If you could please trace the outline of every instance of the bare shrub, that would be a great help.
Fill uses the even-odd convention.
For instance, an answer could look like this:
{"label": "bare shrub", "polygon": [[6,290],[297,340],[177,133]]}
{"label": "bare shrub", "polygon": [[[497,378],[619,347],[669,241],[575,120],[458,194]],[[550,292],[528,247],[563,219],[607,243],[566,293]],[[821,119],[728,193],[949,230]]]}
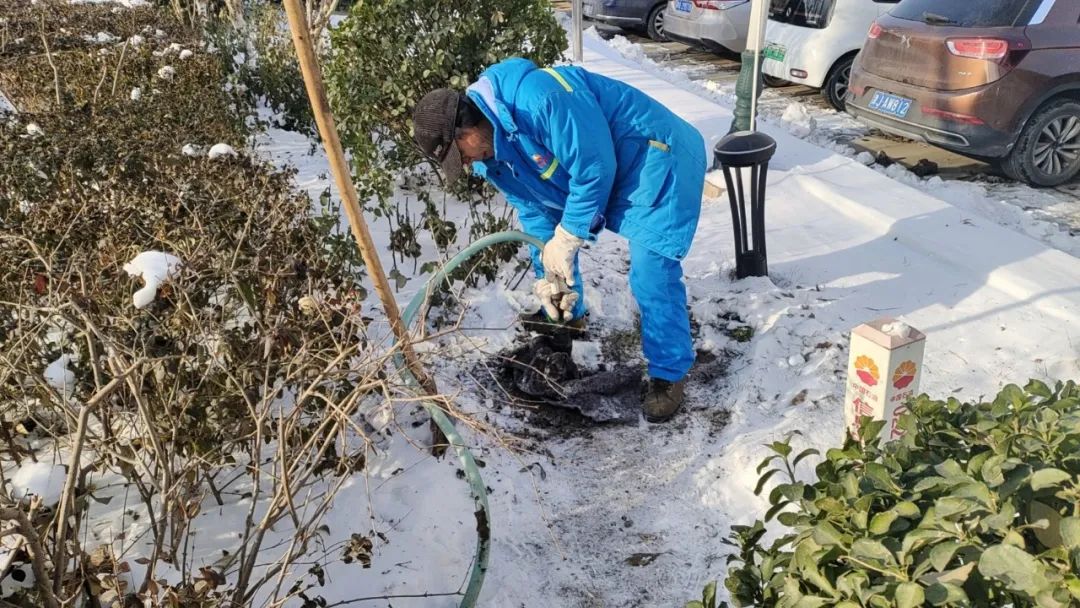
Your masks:
{"label": "bare shrub", "polygon": [[[10,493],[11,481],[0,474],[1,535],[22,540],[16,554],[33,566],[35,585],[19,591],[18,603],[49,606],[92,599],[104,606],[124,606],[137,599],[152,605],[223,606],[276,605],[302,591],[295,564],[309,549],[338,487],[365,464],[374,432],[360,412],[393,413],[400,403],[412,407],[412,396],[386,372],[389,354],[368,343],[360,260],[333,215],[320,218],[309,199],[293,190],[291,176],[243,153],[251,107],[224,87],[223,65],[202,51],[180,61],[164,39],[133,47],[119,42],[101,54],[99,44],[53,44],[47,27],[44,64],[31,44],[3,56],[4,90],[22,112],[0,122],[0,448],[4,467],[55,462],[67,467],[61,496],[32,498]],[[190,545],[192,523],[206,504],[235,503],[248,500],[245,519],[225,558],[211,567],[193,568],[198,548]],[[125,264],[146,251],[166,252],[182,262],[145,307],[136,308],[132,295],[144,285],[125,271]],[[117,505],[118,488],[123,488],[123,518],[137,511],[149,519],[143,537],[92,540],[94,518]],[[26,28],[46,14],[63,14],[74,29],[80,10],[97,16],[98,7],[74,7],[25,3],[10,22]],[[154,22],[197,48],[198,36],[159,14]],[[227,142],[242,150],[235,156],[207,158],[208,146]]]}

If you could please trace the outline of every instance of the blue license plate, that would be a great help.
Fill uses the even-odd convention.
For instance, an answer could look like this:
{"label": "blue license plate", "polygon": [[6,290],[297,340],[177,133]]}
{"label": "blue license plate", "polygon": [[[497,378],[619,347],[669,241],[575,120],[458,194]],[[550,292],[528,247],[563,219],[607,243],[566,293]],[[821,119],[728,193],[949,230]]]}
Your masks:
{"label": "blue license plate", "polygon": [[901,118],[905,118],[911,108],[913,101],[909,99],[881,91],[876,91],[868,107],[870,110],[889,115]]}
{"label": "blue license plate", "polygon": [[675,7],[677,11],[689,13],[692,9],[692,4],[691,0],[676,0]]}

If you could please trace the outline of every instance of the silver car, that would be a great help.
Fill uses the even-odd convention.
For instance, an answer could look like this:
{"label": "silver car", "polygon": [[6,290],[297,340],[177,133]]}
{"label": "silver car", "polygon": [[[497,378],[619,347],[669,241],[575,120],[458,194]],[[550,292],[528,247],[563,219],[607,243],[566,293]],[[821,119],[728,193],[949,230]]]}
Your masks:
{"label": "silver car", "polygon": [[669,0],[665,16],[665,34],[671,39],[693,46],[704,47],[712,51],[741,53],[745,49],[751,9],[751,2],[747,0]]}

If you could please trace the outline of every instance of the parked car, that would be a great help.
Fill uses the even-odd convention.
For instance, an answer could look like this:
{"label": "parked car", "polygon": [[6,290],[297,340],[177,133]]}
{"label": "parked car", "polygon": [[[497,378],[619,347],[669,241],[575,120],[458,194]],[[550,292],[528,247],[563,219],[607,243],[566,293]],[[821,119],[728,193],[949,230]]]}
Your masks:
{"label": "parked car", "polygon": [[582,5],[584,18],[627,29],[644,31],[652,40],[665,41],[665,11],[668,0],[584,0]]}
{"label": "parked car", "polygon": [[1047,0],[966,0],[957,3],[934,0],[905,0],[871,27],[868,41],[854,69],[848,104],[849,111],[867,124],[995,164],[1006,175],[1036,186],[1055,186],[1071,180],[1080,170],[1080,2]]}
{"label": "parked car", "polygon": [[665,34],[669,39],[721,53],[740,53],[745,49],[751,9],[750,0],[670,0],[665,11]]}
{"label": "parked car", "polygon": [[[881,15],[900,0],[772,0],[762,63],[762,74],[773,78],[818,88],[833,107],[843,111],[852,62],[865,41],[868,28]],[[954,0],[936,0],[948,4]]]}

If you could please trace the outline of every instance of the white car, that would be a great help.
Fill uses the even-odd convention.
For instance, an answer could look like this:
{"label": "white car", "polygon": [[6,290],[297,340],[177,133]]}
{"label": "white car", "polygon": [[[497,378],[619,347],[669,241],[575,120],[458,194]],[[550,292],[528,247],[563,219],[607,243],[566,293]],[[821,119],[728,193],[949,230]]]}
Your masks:
{"label": "white car", "polygon": [[750,0],[669,0],[665,16],[665,33],[668,38],[693,46],[703,47],[711,51],[723,53],[728,52],[740,53],[745,49],[749,24],[751,5]]}
{"label": "white car", "polygon": [[838,110],[843,110],[852,66],[856,55],[862,47],[871,26],[878,17],[886,12],[900,0],[772,0],[762,62],[762,71],[765,76],[821,89],[824,97]]}

